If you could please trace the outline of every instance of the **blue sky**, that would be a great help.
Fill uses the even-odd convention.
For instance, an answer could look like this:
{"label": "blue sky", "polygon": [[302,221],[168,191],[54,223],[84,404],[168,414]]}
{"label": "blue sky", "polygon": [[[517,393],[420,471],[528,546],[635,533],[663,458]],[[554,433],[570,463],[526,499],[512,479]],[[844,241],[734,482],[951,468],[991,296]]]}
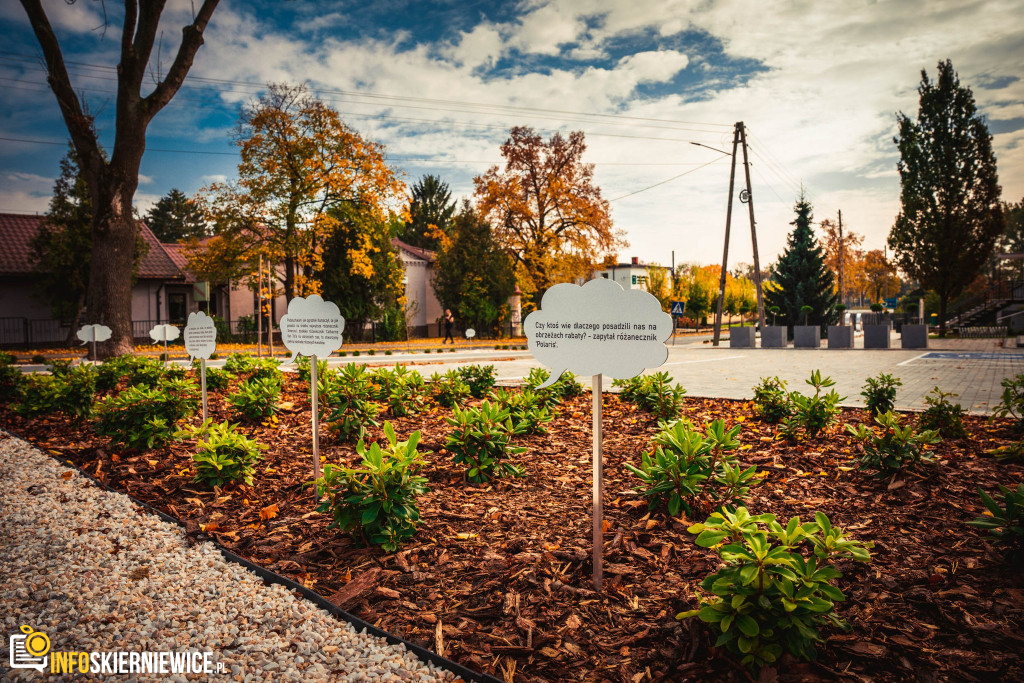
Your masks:
{"label": "blue sky", "polygon": [[[386,145],[389,158],[410,185],[428,172],[447,180],[455,197],[472,195],[472,178],[500,160],[499,147],[513,125],[528,125],[546,134],[583,129],[596,178],[630,244],[618,256],[656,262],[714,262],[721,260],[729,166],[725,156],[707,148],[728,149],[734,122],[744,120],[750,135],[753,186],[762,264],[770,263],[784,247],[794,202],[803,184],[819,220],[843,211],[844,226],[865,236],[865,248],[881,248],[899,207],[895,113],[915,114],[921,68],[934,75],[937,62],[950,57],[963,83],[970,86],[993,134],[1004,200],[1024,198],[1024,1],[791,1],[595,0],[310,2],[221,0],[185,88],[151,123],[136,205],[143,212],[174,186],[191,194],[211,181],[234,178],[238,159],[232,139],[240,108],[270,82],[306,83],[363,135]],[[45,212],[67,136],[41,69],[38,49],[19,3],[0,3],[0,87],[0,212]],[[76,87],[87,99],[105,141],[111,143],[118,3],[105,3],[113,27],[101,30],[103,5],[91,0],[46,0]],[[163,66],[170,62],[192,3],[170,0],[163,20]],[[729,262],[752,261],[745,211],[737,204]]]}

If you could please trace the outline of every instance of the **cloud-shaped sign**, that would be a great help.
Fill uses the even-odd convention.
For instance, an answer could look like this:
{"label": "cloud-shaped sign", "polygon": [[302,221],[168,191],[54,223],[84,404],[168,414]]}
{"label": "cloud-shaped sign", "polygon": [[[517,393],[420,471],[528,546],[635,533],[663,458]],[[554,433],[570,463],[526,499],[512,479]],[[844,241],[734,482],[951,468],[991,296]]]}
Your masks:
{"label": "cloud-shaped sign", "polygon": [[300,297],[293,298],[288,305],[288,313],[282,317],[279,323],[284,344],[293,355],[288,362],[294,362],[297,355],[327,357],[342,346],[342,335],[345,322],[337,305],[332,302],[326,301],[319,295],[312,295],[306,298]]}
{"label": "cloud-shaped sign", "polygon": [[180,335],[180,331],[176,326],[167,324],[158,324],[149,331],[150,337],[156,342],[166,341],[168,342],[177,339]]}
{"label": "cloud-shaped sign", "polygon": [[92,341],[100,342],[105,341],[111,338],[112,332],[110,328],[104,325],[98,324],[89,324],[84,326],[77,331],[76,336],[82,341],[83,345]]}
{"label": "cloud-shaped sign", "polygon": [[599,278],[582,285],[557,284],[544,294],[541,309],[528,315],[523,325],[530,350],[538,361],[552,369],[551,377],[543,386],[553,384],[566,369],[583,376],[601,374],[620,379],[634,377],[647,369],[661,366],[667,358],[668,350],[664,343],[672,333],[672,317],[664,312],[656,297],[642,290],[625,290],[611,279]]}
{"label": "cloud-shaped sign", "polygon": [[190,313],[183,335],[186,350],[191,360],[195,358],[208,359],[215,352],[217,331],[215,325],[214,320],[202,311]]}

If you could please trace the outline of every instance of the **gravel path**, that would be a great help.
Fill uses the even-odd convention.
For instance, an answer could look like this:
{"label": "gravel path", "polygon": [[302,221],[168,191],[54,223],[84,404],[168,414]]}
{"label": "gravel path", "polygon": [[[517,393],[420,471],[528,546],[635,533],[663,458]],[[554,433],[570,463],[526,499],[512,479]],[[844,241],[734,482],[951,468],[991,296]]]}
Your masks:
{"label": "gravel path", "polygon": [[118,652],[210,652],[212,666],[223,665],[224,674],[110,676],[119,680],[352,681],[454,681],[455,675],[419,660],[414,653],[356,629],[277,585],[270,586],[244,568],[226,561],[210,542],[189,547],[181,529],[141,509],[127,497],[102,490],[74,470],[67,468],[23,441],[0,431],[0,681],[69,680],[73,677],[9,668],[9,639],[24,624],[48,635],[53,651]]}

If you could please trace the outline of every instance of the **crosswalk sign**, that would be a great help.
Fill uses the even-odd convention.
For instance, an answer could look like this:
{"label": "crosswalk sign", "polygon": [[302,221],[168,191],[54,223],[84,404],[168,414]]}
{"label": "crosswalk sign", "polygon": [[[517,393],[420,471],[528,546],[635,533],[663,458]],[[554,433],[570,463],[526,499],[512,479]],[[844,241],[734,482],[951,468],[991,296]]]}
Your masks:
{"label": "crosswalk sign", "polygon": [[680,316],[684,315],[685,306],[685,302],[681,301],[672,301],[671,306],[671,315],[676,316]]}

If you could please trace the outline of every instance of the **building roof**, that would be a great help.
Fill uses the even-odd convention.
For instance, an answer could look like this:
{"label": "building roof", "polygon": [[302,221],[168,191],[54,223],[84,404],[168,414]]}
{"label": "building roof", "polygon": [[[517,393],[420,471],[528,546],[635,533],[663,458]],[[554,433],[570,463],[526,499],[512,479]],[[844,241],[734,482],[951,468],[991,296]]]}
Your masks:
{"label": "building roof", "polygon": [[180,272],[184,275],[185,283],[194,284],[197,280],[194,274],[188,268],[188,259],[183,250],[185,245],[180,243],[168,244],[170,243],[161,243],[161,245]]}
{"label": "building roof", "polygon": [[436,262],[436,252],[431,250],[415,247],[404,242],[396,238],[391,238],[392,245],[407,252],[415,258],[431,263]]}
{"label": "building roof", "polygon": [[[0,275],[28,275],[35,272],[31,251],[31,242],[45,219],[45,216],[36,215],[0,213]],[[178,249],[167,249],[179,245],[165,245],[161,243],[144,222],[140,222],[140,235],[150,248],[139,265],[139,279],[194,281],[194,277],[187,275],[187,271],[184,267],[184,257],[178,253]],[[175,251],[175,256],[171,255],[168,251]]]}

